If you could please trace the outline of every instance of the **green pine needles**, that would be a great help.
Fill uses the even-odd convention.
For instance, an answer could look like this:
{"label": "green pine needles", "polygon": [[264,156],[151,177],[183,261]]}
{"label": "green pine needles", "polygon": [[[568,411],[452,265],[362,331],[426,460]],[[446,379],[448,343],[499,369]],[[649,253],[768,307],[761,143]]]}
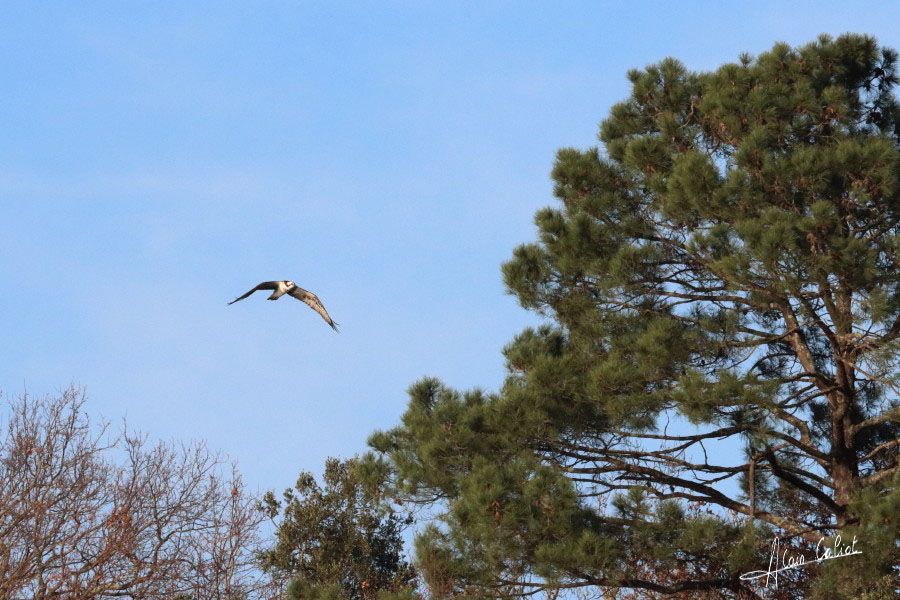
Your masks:
{"label": "green pine needles", "polygon": [[821,536],[857,537],[862,554],[787,572],[778,581],[781,597],[888,598],[898,589],[898,530],[900,526],[898,362],[900,358],[900,164],[897,54],[863,35],[847,35],[794,48],[780,43],[761,55],[700,74],[671,59],[629,73],[632,96],[613,107],[600,129],[601,148],[560,150],[552,173],[558,204],[537,213],[538,242],[520,246],[502,269],[506,284],[523,306],[550,318],[552,325],[524,331],[504,349],[509,374],[499,393],[459,393],[429,378],[414,385],[401,426],[372,436],[369,462],[404,499],[430,505],[441,517],[418,535],[415,556],[434,596],[499,597],[577,589],[627,597],[744,598],[764,593],[759,582],[741,581],[740,573],[766,568],[773,538],[810,557]]}

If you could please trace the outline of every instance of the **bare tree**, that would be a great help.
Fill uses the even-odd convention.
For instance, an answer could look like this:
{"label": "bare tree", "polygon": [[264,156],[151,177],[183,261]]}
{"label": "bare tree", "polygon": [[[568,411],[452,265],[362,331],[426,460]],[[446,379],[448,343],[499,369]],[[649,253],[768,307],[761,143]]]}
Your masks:
{"label": "bare tree", "polygon": [[10,403],[7,420],[0,432],[0,597],[81,600],[106,598],[161,599],[181,596],[195,600],[251,599],[269,595],[262,574],[253,566],[262,514],[246,491],[239,473],[200,443],[181,445],[170,443],[149,444],[146,437],[123,431],[112,435],[106,423],[92,424],[83,410],[84,398],[80,391],[71,388],[58,396],[36,399],[25,395]]}

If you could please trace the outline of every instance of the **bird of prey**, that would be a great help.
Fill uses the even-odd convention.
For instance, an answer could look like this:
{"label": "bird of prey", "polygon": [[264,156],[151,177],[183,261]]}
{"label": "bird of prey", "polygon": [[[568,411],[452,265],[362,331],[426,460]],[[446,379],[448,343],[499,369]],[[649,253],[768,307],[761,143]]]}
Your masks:
{"label": "bird of prey", "polygon": [[273,290],[273,292],[267,299],[273,301],[277,300],[285,294],[287,294],[305,303],[322,317],[331,328],[338,332],[337,324],[331,318],[318,297],[314,294],[296,285],[293,281],[287,280],[273,281],[262,282],[241,296],[228,303],[230,305],[248,297],[258,290]]}

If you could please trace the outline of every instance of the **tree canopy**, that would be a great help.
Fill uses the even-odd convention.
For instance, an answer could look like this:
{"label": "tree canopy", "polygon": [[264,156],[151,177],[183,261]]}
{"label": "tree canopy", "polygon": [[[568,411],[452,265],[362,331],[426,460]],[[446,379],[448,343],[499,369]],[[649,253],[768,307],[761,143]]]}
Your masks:
{"label": "tree canopy", "polygon": [[311,473],[301,473],[294,488],[285,490],[281,502],[271,492],[265,495],[263,505],[269,516],[278,520],[274,545],[262,554],[263,566],[277,577],[291,580],[286,592],[289,599],[308,600],[415,600],[415,572],[404,559],[402,534],[407,524],[379,495],[377,490],[367,489],[357,472],[356,461],[329,459],[326,464],[322,486],[318,484]]}
{"label": "tree canopy", "polygon": [[430,378],[414,384],[401,426],[372,435],[370,467],[383,474],[406,500],[432,505],[441,518],[420,533],[415,550],[426,580],[436,595],[514,596],[571,588],[719,597],[755,597],[758,585],[738,579],[742,572],[765,568],[773,537],[807,552],[822,536],[858,537],[863,554],[784,574],[779,591],[787,597],[892,597],[897,581],[900,492],[898,485],[900,286],[898,222],[900,161],[896,52],[863,35],[846,35],[794,48],[784,44],[709,72],[692,72],[674,58],[628,73],[632,95],[613,107],[600,129],[601,148],[559,150],[552,173],[558,205],[537,212],[538,241],[518,247],[502,269],[506,285],[525,307],[547,317],[548,325],[523,331],[504,350],[509,375],[499,392],[457,392]]}

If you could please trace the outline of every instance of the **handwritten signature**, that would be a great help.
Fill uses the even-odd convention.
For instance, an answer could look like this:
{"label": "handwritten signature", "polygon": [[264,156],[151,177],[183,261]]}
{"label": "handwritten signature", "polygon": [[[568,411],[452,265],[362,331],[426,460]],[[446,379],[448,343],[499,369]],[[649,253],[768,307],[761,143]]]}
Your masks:
{"label": "handwritten signature", "polygon": [[769,564],[767,570],[761,570],[753,571],[740,575],[740,579],[746,581],[755,580],[765,577],[765,588],[769,586],[770,578],[774,584],[774,589],[778,589],[778,574],[784,571],[802,568],[808,565],[816,564],[829,560],[860,554],[861,551],[856,549],[858,539],[854,536],[851,544],[842,544],[842,537],[838,534],[834,539],[833,545],[829,547],[824,545],[825,537],[821,538],[816,546],[815,559],[807,561],[806,557],[801,553],[789,554],[788,548],[780,553],[780,543],[777,537],[773,541]]}

